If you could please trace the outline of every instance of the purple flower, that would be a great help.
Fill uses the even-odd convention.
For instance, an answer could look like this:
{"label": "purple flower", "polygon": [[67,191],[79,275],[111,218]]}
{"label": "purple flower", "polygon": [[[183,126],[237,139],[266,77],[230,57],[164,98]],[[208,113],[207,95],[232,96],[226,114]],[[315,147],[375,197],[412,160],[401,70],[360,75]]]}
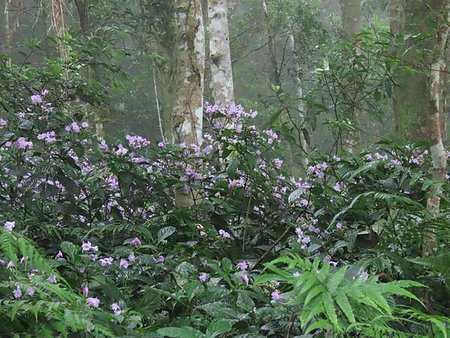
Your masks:
{"label": "purple flower", "polygon": [[51,144],[56,142],[56,135],[54,131],[48,131],[50,132],[46,132],[39,134],[38,134],[37,138],[38,140],[42,140],[47,143]]}
{"label": "purple flower", "polygon": [[343,226],[342,222],[337,222],[336,225],[337,230],[338,229],[342,229]]}
{"label": "purple flower", "polygon": [[82,122],[81,124],[81,128],[86,129],[89,127],[89,123],[85,121],[86,122]]}
{"label": "purple flower", "polygon": [[120,155],[124,155],[128,153],[128,150],[121,144],[120,143],[117,147],[119,148],[115,151],[115,154]]}
{"label": "purple flower", "polygon": [[47,279],[48,282],[53,284],[57,283],[57,279],[55,275],[53,274],[51,274]]}
{"label": "purple flower", "polygon": [[40,95],[32,95],[30,98],[32,102],[34,105],[38,105],[42,103],[42,96]]}
{"label": "purple flower", "polygon": [[87,297],[89,293],[89,289],[87,285],[86,285],[82,287],[82,291],[81,291],[83,296],[86,297]]}
{"label": "purple flower", "polygon": [[63,258],[63,253],[61,251],[57,251],[59,252],[55,255],[55,259],[59,259]]}
{"label": "purple flower", "polygon": [[108,151],[109,150],[109,146],[107,145],[106,141],[102,139],[99,145],[99,148],[104,151]]}
{"label": "purple flower", "polygon": [[285,299],[285,297],[284,296],[280,294],[278,290],[276,290],[271,293],[272,300],[276,301]]}
{"label": "purple flower", "polygon": [[131,253],[128,257],[128,259],[130,262],[134,262],[138,259],[137,258],[134,254],[135,253]]}
{"label": "purple flower", "polygon": [[154,258],[154,262],[158,264],[160,263],[164,263],[165,259],[164,256],[159,256],[158,258]]}
{"label": "purple flower", "polygon": [[4,228],[8,231],[10,232],[13,231],[13,230],[15,226],[15,222],[13,221],[6,221],[4,224]]}
{"label": "purple flower", "polygon": [[45,96],[49,93],[48,89],[44,89],[41,91],[41,95],[43,96]]}
{"label": "purple flower", "polygon": [[277,158],[273,160],[274,166],[278,169],[280,169],[282,167],[283,163],[284,162],[280,159]]}
{"label": "purple flower", "polygon": [[127,261],[128,260],[122,259],[120,259],[119,267],[125,269],[127,269],[129,265]]}
{"label": "purple flower", "polygon": [[133,246],[137,246],[141,245],[141,242],[139,238],[137,237],[136,237],[129,243]]}
{"label": "purple flower", "polygon": [[23,137],[19,137],[16,142],[16,145],[18,149],[28,149],[32,148],[33,144],[32,141],[28,141],[27,139]]}
{"label": "purple flower", "polygon": [[32,287],[28,287],[30,288],[27,288],[26,293],[29,297],[32,297],[33,296],[35,292],[33,288]]}
{"label": "purple flower", "polygon": [[86,242],[83,242],[81,248],[82,246],[82,251],[89,251],[93,250],[91,251],[96,252],[98,251],[98,246],[92,246],[92,245],[90,241]]}
{"label": "purple flower", "polygon": [[7,268],[11,268],[15,267],[14,263],[11,261],[9,261],[7,265]]}
{"label": "purple flower", "polygon": [[103,258],[99,260],[100,264],[100,265],[104,267],[104,266],[111,265],[113,262],[113,258],[111,257],[105,257],[107,258]]}
{"label": "purple flower", "polygon": [[6,126],[7,125],[7,121],[3,119],[0,118],[0,127]]}
{"label": "purple flower", "polygon": [[86,300],[87,303],[90,307],[97,308],[99,307],[100,301],[97,297],[88,297]]}
{"label": "purple flower", "polygon": [[218,231],[219,235],[220,236],[226,239],[231,239],[231,235],[226,231],[222,229],[221,229]]}
{"label": "purple flower", "polygon": [[240,277],[241,282],[246,283],[244,284],[248,285],[250,280],[249,279],[249,275],[248,277],[247,273],[242,273],[241,272]]}
{"label": "purple flower", "polygon": [[15,290],[13,292],[13,297],[16,299],[18,299],[22,297],[22,292],[19,285],[17,285]]}
{"label": "purple flower", "polygon": [[403,163],[401,161],[397,159],[394,159],[390,161],[391,165],[395,166],[399,166]]}
{"label": "purple flower", "polygon": [[69,125],[65,127],[65,130],[69,132],[79,133],[81,130],[79,125],[77,124],[79,123],[74,122]]}
{"label": "purple flower", "polygon": [[242,262],[238,262],[236,265],[236,266],[238,269],[243,271],[248,269],[248,263],[245,261],[240,261]]}
{"label": "purple flower", "polygon": [[118,304],[117,303],[113,303],[111,306],[111,310],[113,311],[115,315],[120,315],[122,311],[122,310]]}
{"label": "purple flower", "polygon": [[145,147],[150,144],[150,141],[140,136],[138,136],[126,135],[126,138],[129,143],[129,145],[133,148],[137,149],[141,149]]}
{"label": "purple flower", "polygon": [[208,278],[208,274],[206,273],[201,273],[199,276],[200,283],[201,282],[206,282]]}

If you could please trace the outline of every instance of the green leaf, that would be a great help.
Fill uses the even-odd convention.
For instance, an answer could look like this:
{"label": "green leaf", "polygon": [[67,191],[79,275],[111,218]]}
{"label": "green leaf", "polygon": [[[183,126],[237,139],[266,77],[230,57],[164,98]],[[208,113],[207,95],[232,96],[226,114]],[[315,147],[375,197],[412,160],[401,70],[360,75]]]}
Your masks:
{"label": "green leaf", "polygon": [[311,289],[311,290],[307,295],[304,302],[304,307],[306,307],[309,303],[312,300],[317,296],[322,293],[326,291],[322,284],[320,284]]}
{"label": "green leaf", "polygon": [[326,315],[333,325],[339,329],[339,325],[338,318],[336,314],[336,309],[334,303],[334,302],[330,293],[326,292],[323,296],[322,299],[322,303],[325,310]]}
{"label": "green leaf", "polygon": [[222,321],[213,322],[208,326],[206,336],[209,338],[213,338],[231,331],[232,327],[231,323],[222,320]]}
{"label": "green leaf", "polygon": [[172,226],[168,226],[163,228],[158,231],[158,241],[161,242],[165,241],[168,237],[175,233],[178,230],[174,227]]}
{"label": "green leaf", "polygon": [[339,290],[336,293],[335,301],[341,310],[351,323],[355,323],[356,322],[352,307],[347,297],[343,291]]}
{"label": "green leaf", "polygon": [[204,337],[203,333],[193,328],[187,327],[183,327],[179,328],[175,327],[169,327],[165,328],[162,328],[157,331],[158,334],[169,337],[174,338],[199,338]]}
{"label": "green leaf", "polygon": [[330,292],[334,292],[342,281],[344,279],[347,268],[346,266],[339,268],[331,277],[328,281],[327,286],[327,287]]}

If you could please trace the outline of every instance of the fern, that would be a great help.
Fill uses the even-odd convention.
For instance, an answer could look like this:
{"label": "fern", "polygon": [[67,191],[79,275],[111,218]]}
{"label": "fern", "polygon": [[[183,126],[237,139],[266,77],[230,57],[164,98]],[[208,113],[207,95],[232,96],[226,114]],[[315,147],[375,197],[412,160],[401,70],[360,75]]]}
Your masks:
{"label": "fern", "polygon": [[[287,306],[301,306],[299,318],[302,332],[306,335],[319,329],[330,331],[336,334],[348,334],[368,330],[372,332],[384,333],[391,332],[395,336],[391,323],[400,320],[394,316],[396,308],[393,296],[400,296],[421,303],[419,299],[407,289],[425,286],[413,281],[396,281],[388,283],[380,283],[375,276],[366,277],[352,275],[347,266],[332,269],[329,264],[321,262],[318,257],[311,261],[292,254],[290,257],[281,257],[267,264],[265,270],[271,272],[260,275],[255,281],[256,285],[264,284],[269,281],[281,281],[287,289],[286,295],[289,300]],[[367,326],[367,318],[376,318],[372,325]],[[297,277],[292,273],[299,270],[302,272]]]}

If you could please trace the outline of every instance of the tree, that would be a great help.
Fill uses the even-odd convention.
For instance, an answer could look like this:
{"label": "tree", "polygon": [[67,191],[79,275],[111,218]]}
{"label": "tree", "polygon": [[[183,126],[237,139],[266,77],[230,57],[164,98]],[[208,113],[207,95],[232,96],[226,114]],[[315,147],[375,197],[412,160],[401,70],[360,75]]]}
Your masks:
{"label": "tree", "polygon": [[[177,43],[177,96],[171,119],[171,127],[172,141],[175,143],[183,143],[200,145],[202,141],[203,117],[204,74],[205,66],[205,43],[202,8],[202,4],[200,0],[175,0],[176,19],[178,28],[176,45]],[[178,207],[188,207],[196,202],[191,189],[186,186],[175,190],[175,202]]]}
{"label": "tree", "polygon": [[64,40],[68,29],[66,19],[66,5],[65,0],[50,0],[51,12],[50,10],[51,18],[51,27],[54,31],[58,39],[58,48],[60,53],[60,57],[66,62],[68,58],[68,47]]}
{"label": "tree", "polygon": [[212,97],[214,102],[222,105],[227,104],[234,103],[234,92],[232,68],[229,41],[229,34],[227,12],[227,0],[209,0],[208,14],[209,20],[209,50],[211,65],[211,81],[210,85],[212,93]]}
{"label": "tree", "polygon": [[[432,160],[432,176],[436,183],[432,186],[427,199],[427,208],[433,220],[439,216],[440,202],[440,187],[439,182],[445,182],[446,164],[447,159],[444,144],[446,137],[445,109],[447,78],[447,68],[445,60],[445,53],[449,31],[450,2],[446,0],[436,0],[429,3],[397,0],[391,3],[391,33],[399,33],[403,26],[406,33],[412,35],[406,41],[399,61],[400,65],[396,80],[397,85],[394,95],[394,112],[396,119],[396,132],[398,137],[409,142],[424,140],[429,141]],[[436,244],[436,230],[429,226],[424,235],[423,254],[432,254]]]}

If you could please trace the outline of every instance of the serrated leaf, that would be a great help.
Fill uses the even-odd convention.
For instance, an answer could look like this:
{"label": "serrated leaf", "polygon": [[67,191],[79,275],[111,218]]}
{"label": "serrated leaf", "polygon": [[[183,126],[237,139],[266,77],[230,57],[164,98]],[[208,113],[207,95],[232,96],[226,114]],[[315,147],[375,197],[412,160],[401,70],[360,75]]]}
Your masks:
{"label": "serrated leaf", "polygon": [[336,293],[335,301],[341,310],[351,323],[355,323],[356,322],[352,307],[347,297],[343,291],[339,290]]}
{"label": "serrated leaf", "polygon": [[322,303],[326,314],[331,323],[339,329],[339,325],[338,318],[336,314],[336,309],[331,294],[327,292],[323,295],[322,299]]}
{"label": "serrated leaf", "polygon": [[327,286],[328,290],[333,293],[337,288],[339,285],[343,280],[344,279],[347,268],[346,266],[339,268],[330,278],[328,281]]}

